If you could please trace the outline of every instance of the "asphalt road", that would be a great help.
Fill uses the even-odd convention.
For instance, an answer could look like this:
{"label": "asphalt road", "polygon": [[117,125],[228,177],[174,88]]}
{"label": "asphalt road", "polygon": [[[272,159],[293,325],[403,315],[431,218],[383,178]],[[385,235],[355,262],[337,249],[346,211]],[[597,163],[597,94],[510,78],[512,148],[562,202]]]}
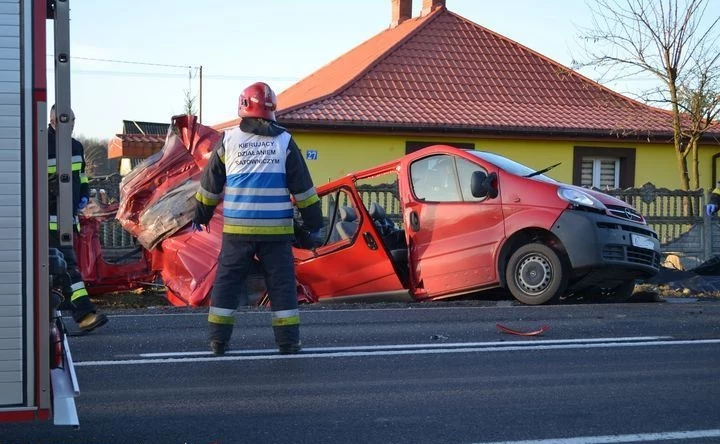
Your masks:
{"label": "asphalt road", "polygon": [[[577,305],[524,307],[501,301],[402,305],[340,306],[302,306],[304,353],[282,357],[274,351],[269,312],[251,309],[239,314],[230,354],[218,359],[208,354],[206,311],[176,309],[110,312],[111,323],[93,334],[70,338],[82,392],[77,402],[81,426],[76,430],[44,423],[0,425],[0,443],[188,443],[409,443],[470,443],[579,444],[629,442],[720,443],[720,302]],[[550,328],[540,336],[528,337],[501,333],[496,323],[522,331],[535,330],[546,324]]]}

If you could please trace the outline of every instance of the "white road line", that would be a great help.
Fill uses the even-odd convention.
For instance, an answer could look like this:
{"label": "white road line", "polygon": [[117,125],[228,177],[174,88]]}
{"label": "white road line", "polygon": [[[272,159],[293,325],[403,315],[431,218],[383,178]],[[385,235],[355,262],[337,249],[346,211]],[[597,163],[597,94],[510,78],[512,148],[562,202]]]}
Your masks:
{"label": "white road line", "polygon": [[597,444],[620,443],[646,442],[676,440],[714,438],[720,437],[720,429],[710,429],[708,430],[682,431],[670,432],[615,435],[593,436],[556,439],[529,440],[515,441],[478,442],[473,444]]}
{"label": "white road line", "polygon": [[[407,344],[377,345],[333,347],[303,348],[305,352],[322,352],[369,351],[392,350],[405,349],[403,350],[420,349],[449,348],[487,347],[517,345],[529,347],[540,344],[595,343],[600,342],[604,343],[615,342],[642,341],[671,340],[672,336],[650,336],[648,337],[591,338],[581,339],[549,340],[541,340],[537,342],[505,341],[479,342],[457,343]],[[148,353],[137,355],[142,358],[174,357],[206,355],[209,352],[201,351],[203,352],[176,352]],[[246,350],[229,351],[228,354],[254,354],[272,352],[272,350],[266,349],[248,349]]]}
{"label": "white road line", "polygon": [[205,356],[168,358],[91,361],[74,362],[76,367],[128,365],[192,363],[200,362],[279,360],[280,359],[306,359],[352,357],[412,355],[462,353],[497,352],[509,352],[513,351],[575,349],[663,346],[695,345],[708,344],[720,344],[720,339],[710,339],[708,340],[696,340],[623,342],[567,344],[535,344],[527,346],[510,345],[494,347],[472,347],[464,348],[420,349],[353,351],[345,351],[321,353],[310,353],[306,352],[293,355],[279,355],[275,350],[264,350],[268,355],[212,356],[209,352],[205,352]]}
{"label": "white road line", "polygon": [[[301,315],[307,313],[370,312],[395,311],[412,311],[419,312],[425,310],[464,310],[482,309],[484,310],[496,308],[531,308],[536,311],[552,309],[558,307],[556,305],[538,306],[524,306],[520,305],[516,306],[494,305],[470,306],[445,306],[423,307],[413,307],[412,304],[417,304],[410,301],[409,306],[403,307],[373,308],[332,308],[331,302],[324,306],[328,309],[311,309],[304,305],[300,306]],[[182,313],[163,312],[157,313],[142,313],[124,314],[118,313],[110,314],[109,317],[114,318],[119,318],[169,316],[207,316],[208,312],[207,307],[169,307],[171,308],[197,310],[197,311]],[[251,315],[269,315],[272,310],[261,308],[248,308],[247,310],[239,309],[236,313],[237,316]],[[156,308],[163,308],[161,305]]]}

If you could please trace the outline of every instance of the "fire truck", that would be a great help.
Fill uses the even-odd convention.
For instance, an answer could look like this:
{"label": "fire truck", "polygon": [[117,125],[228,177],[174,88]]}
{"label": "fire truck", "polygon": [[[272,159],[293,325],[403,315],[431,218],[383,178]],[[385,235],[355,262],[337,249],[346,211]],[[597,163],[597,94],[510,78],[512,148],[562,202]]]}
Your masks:
{"label": "fire truck", "polygon": [[48,249],[47,75],[46,20],[53,20],[55,89],[55,102],[58,116],[56,173],[59,179],[58,228],[62,245],[72,245],[73,217],[70,202],[72,193],[71,172],[71,136],[69,22],[68,0],[0,0],[0,422],[9,422],[52,419],[56,425],[79,425],[74,398],[80,393],[57,299],[51,302],[57,292],[52,290],[53,278],[65,273],[63,257]]}

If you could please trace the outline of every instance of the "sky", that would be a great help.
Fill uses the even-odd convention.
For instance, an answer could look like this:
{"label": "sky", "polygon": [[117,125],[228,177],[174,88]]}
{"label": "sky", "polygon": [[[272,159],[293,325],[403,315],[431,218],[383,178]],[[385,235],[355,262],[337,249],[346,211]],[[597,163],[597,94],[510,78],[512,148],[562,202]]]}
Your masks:
{"label": "sky", "polygon": [[[70,0],[71,103],[76,116],[75,136],[108,139],[122,131],[122,120],[132,120],[169,123],[173,115],[184,113],[186,95],[195,96],[197,106],[202,95],[202,124],[213,125],[236,117],[238,96],[244,87],[257,81],[267,82],[277,94],[391,25],[391,0],[128,0],[120,2],[84,0]],[[473,22],[507,37],[568,67],[582,54],[579,35],[591,24],[591,10],[584,0],[446,0],[447,9]],[[54,102],[52,21],[48,21],[48,103]],[[605,84],[621,93],[630,93],[637,84]],[[420,15],[422,0],[413,0],[413,17]],[[720,14],[720,1],[711,0],[713,14]],[[596,79],[597,74],[580,70],[585,76]],[[202,65],[202,83],[199,74]]]}

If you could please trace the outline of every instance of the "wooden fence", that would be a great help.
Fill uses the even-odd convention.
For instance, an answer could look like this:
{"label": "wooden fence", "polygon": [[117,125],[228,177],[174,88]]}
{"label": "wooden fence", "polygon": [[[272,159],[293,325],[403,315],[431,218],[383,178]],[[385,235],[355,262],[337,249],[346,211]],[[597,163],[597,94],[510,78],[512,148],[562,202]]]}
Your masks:
{"label": "wooden fence", "polygon": [[686,268],[698,265],[716,255],[720,254],[720,227],[715,218],[705,215],[706,193],[703,189],[684,191],[656,187],[649,182],[638,188],[601,190],[605,193],[616,197],[631,205],[645,217],[648,223],[658,234],[663,253],[678,255]]}
{"label": "wooden fence", "polygon": [[657,188],[652,183],[647,183],[639,188],[600,190],[605,193],[618,198],[632,206],[645,217],[648,223],[658,234],[661,244],[665,245],[671,243],[690,230],[694,225],[703,223],[705,212],[705,193],[703,189],[686,191]]}
{"label": "wooden fence", "polygon": [[[99,232],[99,236],[101,245],[111,256],[115,253],[120,254],[130,249],[136,248],[138,244],[137,240],[121,226],[120,222],[116,218],[100,223]],[[107,203],[119,202],[119,185],[122,177],[116,173],[106,176],[94,177],[89,179],[89,184],[91,191],[91,196]]]}
{"label": "wooden fence", "polygon": [[[658,188],[649,182],[638,188],[598,190],[615,197],[631,205],[645,217],[648,223],[657,233],[664,253],[679,255],[687,267],[696,265],[720,253],[720,226],[715,219],[705,215],[706,192],[702,189],[686,191]],[[402,224],[402,214],[397,183],[387,183],[378,185],[361,184],[357,188],[366,207],[372,202],[382,205],[389,217],[398,224]],[[137,242],[124,230],[115,219],[102,224],[100,233],[102,246],[106,249],[125,249],[136,246]],[[118,199],[119,176],[114,175],[90,180],[91,187],[97,190],[105,189],[109,199]]]}

